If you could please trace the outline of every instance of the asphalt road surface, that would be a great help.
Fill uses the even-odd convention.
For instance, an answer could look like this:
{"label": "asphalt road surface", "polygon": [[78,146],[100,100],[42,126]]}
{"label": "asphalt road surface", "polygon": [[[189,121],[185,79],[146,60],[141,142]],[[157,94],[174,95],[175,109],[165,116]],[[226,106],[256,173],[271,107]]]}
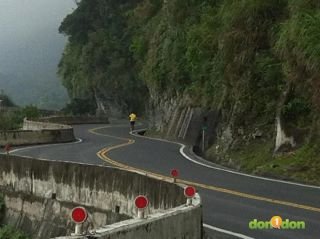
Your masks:
{"label": "asphalt road surface", "polygon": [[[136,136],[129,134],[129,126],[123,125],[88,125],[74,126],[76,137],[81,139],[81,142],[67,144],[39,146],[26,148],[13,152],[15,154],[55,160],[79,162],[84,163],[123,166],[129,166],[139,170],[169,176],[171,169],[175,168],[179,170],[180,174],[179,178],[182,183],[194,185],[202,197],[206,238],[224,238],[287,239],[313,239],[320,238],[320,188],[287,183],[275,180],[267,180],[257,177],[250,177],[212,167],[208,167],[191,161],[197,159],[189,152],[187,148],[181,149],[181,145]],[[280,216],[283,220],[288,219],[292,221],[303,221],[306,229],[249,229],[249,222],[255,219],[259,221],[269,221],[274,216]],[[220,234],[220,229],[224,230],[229,234]]]}

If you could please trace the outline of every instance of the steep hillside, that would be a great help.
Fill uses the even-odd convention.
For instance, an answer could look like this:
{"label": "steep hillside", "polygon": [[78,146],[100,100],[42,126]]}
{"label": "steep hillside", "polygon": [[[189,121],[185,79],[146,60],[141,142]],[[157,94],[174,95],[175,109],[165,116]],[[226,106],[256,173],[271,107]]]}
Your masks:
{"label": "steep hillside", "polygon": [[71,98],[84,98],[88,100],[95,100],[100,110],[111,112],[114,114],[120,114],[124,110],[134,109],[137,111],[142,111],[147,93],[146,89],[143,82],[139,80],[132,55],[130,51],[131,37],[131,31],[127,23],[128,17],[127,15],[128,11],[136,6],[136,1],[104,1],[95,0],[91,1],[82,1],[74,13],[66,17],[59,30],[69,36],[69,44],[66,46],[63,57],[59,65],[59,72]]}
{"label": "steep hillside", "polygon": [[[320,82],[319,78],[320,46],[319,40],[320,2],[315,0],[272,0],[268,1],[252,0],[216,0],[208,1],[186,0],[146,0],[126,1],[82,0],[76,10],[63,21],[60,30],[69,36],[69,41],[59,67],[59,72],[71,97],[86,97],[96,101],[100,108],[115,108],[125,112],[130,109],[138,111],[146,110],[157,130],[168,135],[187,135],[187,132],[174,134],[172,128],[179,124],[183,115],[190,117],[189,124],[196,111],[201,124],[207,129],[208,137],[204,154],[211,160],[245,171],[316,183],[320,182],[318,171],[320,167],[319,149],[320,123],[319,117],[320,103]],[[201,126],[193,137],[197,138],[194,142],[200,146],[199,135],[201,131]]]}

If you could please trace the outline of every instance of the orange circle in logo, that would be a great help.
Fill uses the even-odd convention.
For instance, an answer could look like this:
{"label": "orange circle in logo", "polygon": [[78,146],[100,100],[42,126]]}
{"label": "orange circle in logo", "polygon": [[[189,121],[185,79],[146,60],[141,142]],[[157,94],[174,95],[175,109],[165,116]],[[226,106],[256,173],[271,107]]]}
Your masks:
{"label": "orange circle in logo", "polygon": [[271,224],[273,228],[275,228],[280,229],[282,224],[282,220],[283,221],[281,217],[279,216],[273,216],[270,221]]}

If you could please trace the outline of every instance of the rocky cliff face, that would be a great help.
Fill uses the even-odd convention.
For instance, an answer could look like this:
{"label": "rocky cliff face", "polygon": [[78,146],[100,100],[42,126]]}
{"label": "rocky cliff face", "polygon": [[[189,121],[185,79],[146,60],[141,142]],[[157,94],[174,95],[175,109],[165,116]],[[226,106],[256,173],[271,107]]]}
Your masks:
{"label": "rocky cliff face", "polygon": [[149,115],[151,129],[159,133],[163,136],[167,138],[181,141],[200,149],[202,143],[202,132],[204,128],[206,133],[205,142],[206,148],[211,144],[216,136],[216,131],[219,120],[219,116],[218,112],[194,106],[189,96],[183,95],[185,96],[171,98],[167,96],[157,98],[156,96],[151,99],[148,109],[148,117]]}

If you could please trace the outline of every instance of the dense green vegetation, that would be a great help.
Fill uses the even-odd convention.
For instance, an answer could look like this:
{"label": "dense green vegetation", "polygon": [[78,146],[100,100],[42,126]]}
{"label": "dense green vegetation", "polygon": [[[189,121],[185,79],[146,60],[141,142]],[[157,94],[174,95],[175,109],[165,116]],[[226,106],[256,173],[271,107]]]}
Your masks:
{"label": "dense green vegetation", "polygon": [[110,2],[93,0],[94,1],[81,1],[78,7],[73,14],[68,16],[61,25],[60,31],[70,36],[70,41],[66,48],[62,59],[59,65],[59,73],[62,77],[64,86],[68,89],[69,94],[72,98],[87,99],[94,101],[97,96],[106,98],[111,101],[118,104],[124,109],[132,108],[139,109],[144,108],[144,101],[146,94],[146,90],[143,84],[139,79],[135,77],[136,73],[133,60],[129,49],[131,41],[130,32],[126,23],[127,19],[126,14],[136,3],[135,1],[108,1]]}
{"label": "dense green vegetation", "polygon": [[95,102],[89,99],[73,98],[70,103],[67,104],[65,108],[62,109],[63,112],[68,115],[68,114],[73,115],[83,115],[87,114],[91,115],[95,114],[97,108]]}
{"label": "dense green vegetation", "polygon": [[176,96],[186,92],[194,99],[194,103],[204,107],[222,107],[227,114],[235,110],[233,119],[234,123],[241,125],[250,125],[253,119],[260,119],[265,123],[274,122],[274,114],[281,93],[288,83],[292,85],[292,95],[283,110],[287,118],[294,118],[302,113],[310,113],[319,101],[318,82],[317,78],[320,46],[317,40],[320,34],[317,28],[320,14],[318,1],[281,0],[261,1],[257,0],[221,1],[172,0],[167,2],[158,0],[124,1],[82,0],[75,12],[67,17],[59,29],[70,37],[60,64],[59,72],[72,98],[82,97],[94,99],[94,94],[99,93],[128,105],[132,103],[141,104],[142,95],[146,93],[144,84],[151,94]]}
{"label": "dense green vegetation", "polygon": [[[59,73],[72,98],[82,98],[90,96],[91,100],[95,101],[95,95],[99,95],[117,102],[121,102],[124,110],[145,106],[144,102],[149,98],[151,102],[164,97],[177,98],[187,95],[191,100],[191,105],[220,112],[220,132],[228,125],[232,132],[232,142],[221,155],[216,156],[215,145],[207,152],[208,158],[234,164],[248,171],[258,171],[268,167],[273,159],[275,117],[280,116],[288,134],[297,138],[297,147],[304,151],[313,149],[319,136],[320,84],[319,70],[320,58],[320,2],[316,0],[271,0],[267,1],[255,0],[212,0],[208,1],[192,0],[138,0],[134,1],[122,0],[82,0],[76,10],[63,21],[59,30],[69,36],[69,41],[59,66]],[[260,143],[250,136],[257,129],[261,130],[263,136]],[[315,164],[320,165],[319,154],[313,154],[312,159]],[[259,152],[253,150],[256,144],[263,146],[270,145]],[[299,165],[298,161],[291,157],[289,161]],[[301,160],[306,163],[308,154],[300,154],[306,156]],[[230,154],[238,160],[230,160]],[[258,157],[265,152],[265,158]],[[240,129],[243,134],[239,135]]]}
{"label": "dense green vegetation", "polygon": [[22,127],[23,120],[26,116],[29,119],[37,119],[40,115],[40,113],[37,107],[31,105],[20,108],[16,107],[12,100],[6,95],[2,92],[0,95],[1,104],[0,109],[0,130],[11,130],[18,129]]}
{"label": "dense green vegetation", "polygon": [[0,238],[3,239],[31,239],[28,236],[18,231],[14,228],[9,226],[3,226],[5,227],[0,227]]}

